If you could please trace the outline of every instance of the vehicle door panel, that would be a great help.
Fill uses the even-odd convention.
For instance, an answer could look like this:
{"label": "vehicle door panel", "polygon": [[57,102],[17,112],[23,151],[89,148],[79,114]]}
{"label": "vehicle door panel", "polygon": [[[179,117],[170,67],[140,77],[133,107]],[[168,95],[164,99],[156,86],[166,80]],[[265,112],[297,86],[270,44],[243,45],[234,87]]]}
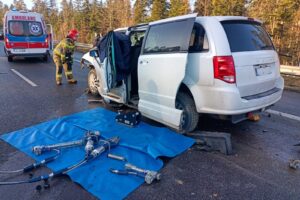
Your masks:
{"label": "vehicle door panel", "polygon": [[188,15],[182,17],[163,20],[151,23],[149,25],[146,38],[144,42],[141,56],[139,57],[138,66],[139,96],[139,109],[144,115],[157,120],[174,127],[178,127],[179,125],[182,112],[176,109],[175,106],[176,95],[179,87],[185,75],[190,37],[195,19],[196,15]]}

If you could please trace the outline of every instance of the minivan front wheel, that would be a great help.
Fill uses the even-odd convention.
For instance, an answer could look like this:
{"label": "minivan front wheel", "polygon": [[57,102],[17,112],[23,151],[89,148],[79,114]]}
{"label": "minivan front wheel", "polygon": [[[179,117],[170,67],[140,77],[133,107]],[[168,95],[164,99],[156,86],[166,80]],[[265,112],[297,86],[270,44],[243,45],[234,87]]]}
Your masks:
{"label": "minivan front wheel", "polygon": [[98,88],[99,81],[97,77],[96,71],[93,67],[92,70],[91,68],[88,74],[88,87],[90,92],[93,96],[97,96],[99,95]]}
{"label": "minivan front wheel", "polygon": [[198,123],[199,119],[199,114],[197,113],[195,104],[193,100],[190,96],[185,93],[179,93],[176,99],[176,101],[175,105],[177,109],[182,110],[183,110],[182,118],[180,124],[181,131],[184,133],[187,133],[193,131],[196,127]]}

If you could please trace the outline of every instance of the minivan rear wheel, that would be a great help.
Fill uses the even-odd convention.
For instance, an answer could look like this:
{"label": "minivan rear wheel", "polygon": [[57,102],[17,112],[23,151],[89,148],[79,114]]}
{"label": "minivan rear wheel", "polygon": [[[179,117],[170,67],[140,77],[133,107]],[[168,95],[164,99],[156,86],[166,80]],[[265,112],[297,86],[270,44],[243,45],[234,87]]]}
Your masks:
{"label": "minivan rear wheel", "polygon": [[188,94],[184,93],[179,93],[176,99],[176,105],[175,103],[176,108],[183,111],[181,122],[180,121],[181,132],[185,133],[192,132],[196,127],[198,123],[199,119],[199,114],[197,113],[195,104],[193,99]]}
{"label": "minivan rear wheel", "polygon": [[8,62],[13,62],[13,57],[12,56],[8,56]]}
{"label": "minivan rear wheel", "polygon": [[48,62],[48,54],[47,54],[43,56],[43,61]]}

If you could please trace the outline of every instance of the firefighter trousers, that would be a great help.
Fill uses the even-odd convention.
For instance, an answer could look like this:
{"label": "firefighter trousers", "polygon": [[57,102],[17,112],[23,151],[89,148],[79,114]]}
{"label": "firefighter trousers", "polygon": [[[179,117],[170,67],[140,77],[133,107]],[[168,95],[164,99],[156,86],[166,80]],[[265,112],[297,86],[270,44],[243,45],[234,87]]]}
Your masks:
{"label": "firefighter trousers", "polygon": [[57,82],[61,82],[62,80],[62,75],[63,69],[67,80],[70,81],[74,80],[73,79],[72,68],[72,64],[64,63],[62,63],[60,56],[54,54],[53,57],[54,62],[56,66],[56,80]]}

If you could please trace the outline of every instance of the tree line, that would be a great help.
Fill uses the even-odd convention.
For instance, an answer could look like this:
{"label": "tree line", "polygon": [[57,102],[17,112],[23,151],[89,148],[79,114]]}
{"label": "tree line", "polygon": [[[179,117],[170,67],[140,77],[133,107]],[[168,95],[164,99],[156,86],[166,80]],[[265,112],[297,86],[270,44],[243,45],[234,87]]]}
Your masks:
{"label": "tree line", "polygon": [[[265,27],[271,36],[276,48],[280,55],[281,64],[295,65],[299,65],[300,61],[300,0],[196,0],[193,5],[187,0],[64,0],[58,5],[55,0],[32,0],[33,6],[30,10],[43,14],[47,23],[52,24],[54,32],[55,39],[61,40],[71,28],[79,29],[80,35],[79,41],[85,43],[91,43],[95,37],[95,33],[100,33],[103,35],[109,31],[114,29],[165,18],[197,12],[199,16],[222,16],[226,15],[241,16],[245,16],[257,18],[264,22]],[[27,10],[24,0],[14,0],[12,5],[6,5],[0,0],[0,13],[1,19],[7,10],[14,8],[21,10]]]}

